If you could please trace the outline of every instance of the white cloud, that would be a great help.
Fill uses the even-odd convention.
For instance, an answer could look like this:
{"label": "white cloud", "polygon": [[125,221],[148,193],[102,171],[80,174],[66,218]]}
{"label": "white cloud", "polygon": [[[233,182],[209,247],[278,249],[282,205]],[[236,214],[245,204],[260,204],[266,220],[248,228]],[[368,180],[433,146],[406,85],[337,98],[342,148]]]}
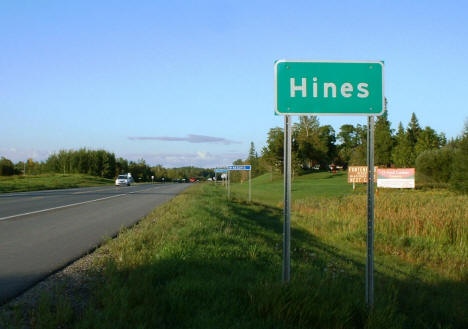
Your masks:
{"label": "white cloud", "polygon": [[208,154],[207,152],[202,152],[198,151],[197,154],[200,159],[206,159]]}
{"label": "white cloud", "polygon": [[45,150],[23,149],[19,149],[12,147],[8,148],[0,148],[0,155],[14,162],[24,161],[30,158],[36,161],[42,161],[47,159],[52,152]]}
{"label": "white cloud", "polygon": [[174,142],[174,141],[178,142],[183,141],[191,143],[220,143],[225,145],[236,144],[240,144],[241,142],[230,140],[225,138],[201,135],[190,134],[185,137],[180,137],[158,136],[152,136],[132,137],[128,137],[128,139],[133,140],[154,140],[167,141]]}
{"label": "white cloud", "polygon": [[133,161],[137,161],[143,158],[150,165],[155,165],[159,164],[165,167],[174,167],[193,166],[197,167],[210,168],[232,164],[232,162],[240,158],[245,158],[246,154],[237,152],[221,153],[214,153],[203,151],[195,151],[197,152],[181,153],[136,153],[122,154],[116,155]]}

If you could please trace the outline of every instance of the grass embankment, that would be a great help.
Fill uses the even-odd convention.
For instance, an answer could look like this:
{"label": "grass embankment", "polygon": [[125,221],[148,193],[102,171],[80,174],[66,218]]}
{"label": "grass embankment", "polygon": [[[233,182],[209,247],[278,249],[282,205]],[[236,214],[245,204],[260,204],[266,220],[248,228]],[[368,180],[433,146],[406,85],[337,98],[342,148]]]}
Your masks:
{"label": "grass embankment", "polygon": [[115,180],[87,175],[77,174],[41,174],[43,175],[19,176],[0,176],[0,193],[11,192],[18,192],[42,190],[72,188],[105,185],[109,185],[114,183]]}
{"label": "grass embankment", "polygon": [[[345,176],[320,173],[297,178],[293,184],[292,246],[291,284],[281,285],[282,233],[282,180],[263,176],[253,181],[252,192],[254,203],[246,203],[248,184],[232,185],[233,202],[227,202],[224,187],[205,184],[198,184],[155,211],[133,228],[124,230],[116,239],[107,242],[99,251],[100,281],[96,284],[94,297],[84,315],[64,317],[54,311],[62,327],[93,328],[381,328],[467,328],[468,285],[467,266],[467,197],[443,191],[426,192],[416,191],[378,191],[376,203],[376,248],[375,309],[369,315],[364,304],[365,244],[366,227],[364,190],[361,185],[355,193],[347,184]],[[37,324],[46,316],[50,319],[50,311],[39,311],[33,314]]]}

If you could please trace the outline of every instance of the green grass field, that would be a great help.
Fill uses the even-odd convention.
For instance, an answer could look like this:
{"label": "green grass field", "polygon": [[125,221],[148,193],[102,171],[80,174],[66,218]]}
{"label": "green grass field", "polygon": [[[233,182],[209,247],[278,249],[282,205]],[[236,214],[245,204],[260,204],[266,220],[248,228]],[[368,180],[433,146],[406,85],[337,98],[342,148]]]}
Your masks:
{"label": "green grass field", "polygon": [[0,193],[13,192],[18,192],[42,190],[55,189],[86,187],[104,185],[109,185],[115,182],[111,179],[102,178],[88,175],[76,174],[41,174],[43,175],[19,176],[0,176]]}
{"label": "green grass field", "polygon": [[468,328],[467,213],[468,196],[457,195],[443,190],[419,191],[379,190],[376,197],[375,309],[369,313],[364,303],[365,243],[365,188],[360,185],[354,192],[343,174],[318,173],[295,178],[293,185],[292,244],[291,284],[281,284],[282,241],[282,178],[265,175],[254,180],[252,186],[253,203],[247,203],[248,183],[232,185],[232,202],[226,201],[226,189],[222,185],[197,184],[168,203],[157,209],[132,228],[123,230],[118,237],[105,243],[98,251],[100,256],[95,265],[97,278],[92,299],[83,315],[57,311],[68,307],[39,306],[32,316],[36,327],[57,327],[96,328],[385,328]]}
{"label": "green grass field", "polygon": [[[352,184],[347,184],[347,177],[345,172],[339,172],[335,174],[323,172],[300,176],[296,176],[293,180],[291,190],[293,200],[315,197],[340,197],[353,193]],[[252,180],[252,200],[271,205],[275,205],[283,201],[284,185],[282,175],[274,174],[272,179],[271,174],[266,174]],[[231,190],[235,197],[243,198],[248,195],[248,181],[245,181],[241,184],[231,184]],[[364,185],[357,185],[357,191],[365,191]]]}

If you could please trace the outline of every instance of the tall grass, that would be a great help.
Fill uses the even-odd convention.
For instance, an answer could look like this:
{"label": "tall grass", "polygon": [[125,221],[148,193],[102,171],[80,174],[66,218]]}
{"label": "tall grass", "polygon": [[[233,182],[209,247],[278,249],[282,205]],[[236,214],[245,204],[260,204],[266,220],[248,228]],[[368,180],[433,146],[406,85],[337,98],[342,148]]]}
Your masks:
{"label": "tall grass", "polygon": [[[468,206],[468,196],[459,195],[446,191],[438,191],[429,192],[415,191],[379,191],[376,197],[375,206],[375,245],[378,252],[396,255],[414,263],[427,265],[452,278],[468,281]],[[332,199],[328,198],[296,200],[293,204],[293,210],[300,214],[298,223],[315,234],[324,238],[332,236],[334,240],[345,239],[359,245],[363,245],[366,232],[366,195],[359,194]]]}

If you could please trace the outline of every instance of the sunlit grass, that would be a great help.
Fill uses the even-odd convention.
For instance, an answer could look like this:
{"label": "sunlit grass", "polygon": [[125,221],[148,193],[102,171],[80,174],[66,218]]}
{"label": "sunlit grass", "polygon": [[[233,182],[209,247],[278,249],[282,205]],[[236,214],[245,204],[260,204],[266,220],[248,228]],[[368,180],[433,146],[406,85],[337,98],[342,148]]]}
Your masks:
{"label": "sunlit grass", "polygon": [[[468,281],[468,206],[468,196],[454,194],[447,191],[434,191],[430,192],[412,191],[380,191],[375,200],[375,246],[377,251],[385,254],[394,255],[412,263],[430,267],[450,278]],[[293,204],[293,210],[298,213],[297,222],[314,234],[328,240],[337,242],[345,240],[363,248],[365,243],[364,237],[366,233],[366,196],[362,194],[356,194],[337,199],[324,198],[296,200]]]}
{"label": "sunlit grass", "polygon": [[0,176],[0,193],[11,192],[17,192],[30,191],[54,189],[72,188],[105,185],[109,185],[115,182],[111,179],[104,178],[80,174],[41,174],[43,175]]}

